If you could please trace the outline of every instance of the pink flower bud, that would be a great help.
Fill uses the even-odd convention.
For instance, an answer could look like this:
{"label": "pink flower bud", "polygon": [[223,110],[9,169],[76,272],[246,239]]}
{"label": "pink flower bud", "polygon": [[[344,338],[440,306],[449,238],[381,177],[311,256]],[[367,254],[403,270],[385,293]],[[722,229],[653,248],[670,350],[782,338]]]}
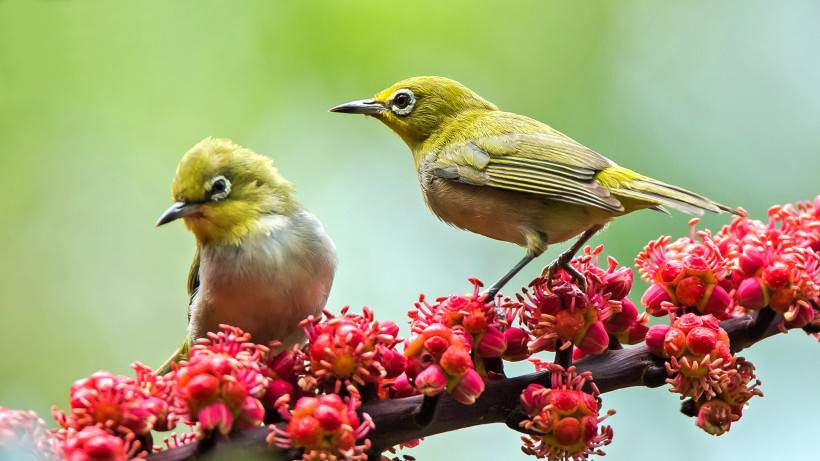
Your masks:
{"label": "pink flower bud", "polygon": [[644,341],[648,331],[648,326],[646,325],[646,321],[636,321],[630,326],[629,330],[621,335],[618,339],[624,344],[636,344]]}
{"label": "pink flower bud", "polygon": [[242,405],[236,423],[239,428],[246,429],[256,427],[262,424],[265,416],[265,410],[260,400],[249,396],[245,400]]}
{"label": "pink flower bud", "polygon": [[668,260],[662,263],[659,273],[660,283],[673,283],[683,271],[683,265],[680,261],[674,260]]}
{"label": "pink flower bud", "polygon": [[208,432],[216,430],[223,435],[227,435],[231,431],[233,424],[233,417],[227,405],[221,401],[217,401],[201,409],[197,414],[197,418],[203,431]]}
{"label": "pink flower bud", "polygon": [[759,309],[765,306],[768,302],[767,292],[759,278],[755,277],[751,277],[743,280],[739,285],[735,294],[738,304],[747,309]]}
{"label": "pink flower bud", "polygon": [[677,299],[682,305],[689,306],[695,306],[702,300],[706,290],[706,284],[702,278],[695,276],[689,276],[681,280],[675,287],[675,295]]}
{"label": "pink flower bud", "polygon": [[462,378],[453,391],[452,396],[455,400],[463,404],[473,404],[484,390],[484,382],[479,374],[471,368]]}
{"label": "pink flower bud", "polygon": [[125,442],[119,437],[114,436],[97,426],[87,426],[73,436],[67,439],[63,445],[64,459],[71,461],[125,461],[127,458],[125,451]]}
{"label": "pink flower bud", "polygon": [[440,364],[446,373],[452,376],[461,376],[468,372],[467,371],[473,367],[472,359],[469,354],[464,348],[458,347],[450,347],[441,355]]}
{"label": "pink flower bud", "polygon": [[402,373],[395,380],[392,385],[392,392],[391,396],[394,398],[399,398],[408,397],[416,394],[416,390],[410,383],[408,378],[406,374]]}
{"label": "pink flower bud", "polygon": [[275,402],[284,395],[289,395],[293,397],[293,385],[283,379],[274,379],[270,381],[264,397],[265,407],[273,409],[275,406]]}
{"label": "pink flower bud", "polygon": [[[693,254],[689,254],[684,258],[683,263],[685,271],[691,274],[695,274],[702,275],[708,271],[709,266],[703,257],[699,255]],[[702,246],[697,248],[703,248]]]}
{"label": "pink flower bud", "polygon": [[527,344],[531,340],[529,333],[523,329],[511,327],[506,329],[504,332],[505,341],[507,345],[503,358],[508,361],[519,361],[528,358],[530,354]]}
{"label": "pink flower bud", "polygon": [[667,302],[674,302],[664,288],[664,287],[658,284],[653,284],[645,291],[641,299],[641,303],[646,309],[647,313],[653,316],[662,316],[667,314],[667,311],[663,308],[663,304]]}
{"label": "pink flower bud", "polygon": [[393,349],[384,349],[381,354],[380,362],[385,369],[385,378],[389,379],[396,377],[404,372],[407,364],[407,358],[401,353]]}
{"label": "pink flower bud", "polygon": [[638,317],[638,311],[634,304],[627,298],[624,298],[621,302],[621,308],[620,312],[615,313],[604,321],[604,325],[609,333],[615,334],[620,333],[625,331],[635,322]]}
{"label": "pink flower bud", "polygon": [[320,424],[323,429],[327,431],[333,431],[340,427],[343,422],[342,416],[338,410],[328,405],[319,405],[315,411],[314,416]]}
{"label": "pink flower bud", "polygon": [[431,338],[432,337],[439,336],[443,338],[449,342],[452,337],[452,330],[446,326],[440,323],[436,323],[430,325],[423,330],[422,334],[425,339]]}
{"label": "pink flower bud", "polygon": [[716,345],[718,339],[716,331],[705,327],[696,327],[689,331],[686,337],[687,339],[687,348],[696,354],[705,355],[710,353]]}
{"label": "pink flower bud", "polygon": [[394,337],[398,337],[399,333],[399,326],[393,321],[388,320],[384,321],[378,322],[379,331],[383,334]]}
{"label": "pink flower bud", "polygon": [[747,276],[754,276],[764,263],[765,259],[765,254],[753,246],[748,245],[743,248],[742,254],[738,257],[738,263],[741,271]]}
{"label": "pink flower bud", "polygon": [[723,318],[724,319],[728,317],[727,309],[731,306],[731,298],[728,292],[724,288],[719,285],[715,285],[707,301],[702,310],[705,314],[711,314],[719,318]]}
{"label": "pink flower bud", "polygon": [[529,384],[521,394],[520,401],[523,408],[528,414],[534,410],[535,414],[549,403],[549,393],[544,391],[546,388],[538,384]]}
{"label": "pink flower bud", "polygon": [[571,390],[558,389],[552,391],[550,397],[550,402],[558,413],[562,415],[568,415],[573,413],[577,410],[579,403],[579,392]]}
{"label": "pink flower bud", "polygon": [[703,325],[703,319],[702,317],[692,313],[687,313],[678,318],[676,322],[675,321],[675,326],[680,329],[684,333],[688,333],[692,329]]}
{"label": "pink flower bud", "polygon": [[483,331],[487,326],[487,319],[483,313],[477,313],[475,314],[468,315],[463,319],[462,324],[467,331],[472,334],[478,334]]}
{"label": "pink flower bud", "polygon": [[786,286],[790,280],[790,269],[784,264],[779,262],[767,267],[763,272],[763,279],[769,288],[776,289]]}
{"label": "pink flower bud", "polygon": [[427,396],[434,396],[444,391],[447,383],[447,379],[442,369],[435,365],[431,365],[424,369],[416,376],[415,381],[416,388],[422,393]]}
{"label": "pink flower bud", "polygon": [[544,293],[537,307],[540,312],[546,314],[552,315],[559,311],[562,308],[561,299],[559,296],[553,293]]}
{"label": "pink flower bud", "polygon": [[200,374],[190,379],[185,388],[190,399],[194,402],[206,402],[212,400],[217,394],[219,386],[219,379],[210,374]]}
{"label": "pink flower bud", "polygon": [[573,417],[566,417],[559,420],[555,427],[554,433],[556,441],[559,445],[566,446],[572,446],[581,441],[582,431],[581,425],[579,420]]}
{"label": "pink flower bud", "polygon": [[680,328],[670,328],[667,332],[663,347],[664,354],[661,356],[668,357],[672,356],[679,357],[686,351],[686,335]]}
{"label": "pink flower bud", "polygon": [[562,282],[554,286],[552,291],[561,298],[561,302],[564,309],[574,310],[587,308],[589,301],[586,294],[582,292],[577,285],[567,282]]}
{"label": "pink flower bud", "polygon": [[606,274],[603,279],[604,287],[603,293],[609,293],[612,300],[620,300],[626,297],[631,290],[634,276],[631,268],[624,266],[613,272]]}
{"label": "pink flower bud", "polygon": [[315,447],[319,444],[322,434],[321,427],[317,419],[312,416],[304,416],[302,417],[294,417],[288,425],[288,430],[294,447]]}
{"label": "pink flower bud", "polygon": [[484,358],[490,358],[501,357],[506,349],[507,346],[505,338],[505,334],[495,327],[491,326],[486,328],[485,332],[478,346],[477,351],[478,355]]}
{"label": "pink flower bud", "polygon": [[236,381],[228,381],[223,383],[222,390],[222,396],[226,403],[232,407],[235,408],[239,407],[245,400],[248,395],[247,388],[243,383]]}
{"label": "pink flower bud", "polygon": [[650,352],[659,357],[665,357],[664,348],[665,337],[670,328],[670,326],[666,324],[660,324],[650,327],[646,334],[645,342]]}
{"label": "pink flower bud", "polygon": [[604,327],[602,322],[599,321],[592,324],[587,330],[584,336],[581,340],[578,346],[585,354],[591,355],[595,355],[605,352],[609,344],[609,337]]}
{"label": "pink flower bud", "polygon": [[445,352],[450,346],[450,341],[440,336],[433,336],[424,341],[424,348],[434,356],[439,356]]}

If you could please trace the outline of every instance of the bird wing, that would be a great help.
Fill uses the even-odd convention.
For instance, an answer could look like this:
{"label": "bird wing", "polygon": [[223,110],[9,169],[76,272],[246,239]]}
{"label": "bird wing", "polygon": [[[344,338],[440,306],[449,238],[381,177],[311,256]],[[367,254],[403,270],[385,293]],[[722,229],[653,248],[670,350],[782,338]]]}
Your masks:
{"label": "bird wing", "polygon": [[190,323],[191,311],[191,305],[195,295],[200,285],[199,271],[200,261],[200,251],[198,245],[189,272],[187,286],[189,298],[189,303],[187,311],[188,320]]}
{"label": "bird wing", "polygon": [[430,158],[429,171],[439,177],[475,185],[504,189],[542,196],[549,199],[581,206],[591,206],[614,212],[623,211],[623,207],[607,188],[594,179],[599,172],[614,165],[611,161],[558,132],[545,132],[530,134],[514,133],[483,137],[448,145],[432,153]]}

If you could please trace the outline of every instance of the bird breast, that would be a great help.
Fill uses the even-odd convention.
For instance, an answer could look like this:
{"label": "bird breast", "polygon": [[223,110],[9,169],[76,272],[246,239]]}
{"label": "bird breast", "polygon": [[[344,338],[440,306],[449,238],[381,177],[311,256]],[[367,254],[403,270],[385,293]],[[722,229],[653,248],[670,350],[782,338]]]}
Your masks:
{"label": "bird breast", "polygon": [[201,249],[200,272],[200,286],[192,301],[191,310],[190,333],[192,338],[204,337],[208,331],[215,331],[221,323],[237,326],[251,333],[255,341],[264,343],[276,339],[292,345],[303,337],[297,324],[309,315],[318,315],[324,307],[331,287],[336,265],[335,247],[319,221],[307,211],[297,210],[291,216],[273,215],[264,217],[261,229],[245,238],[240,245],[206,246]]}

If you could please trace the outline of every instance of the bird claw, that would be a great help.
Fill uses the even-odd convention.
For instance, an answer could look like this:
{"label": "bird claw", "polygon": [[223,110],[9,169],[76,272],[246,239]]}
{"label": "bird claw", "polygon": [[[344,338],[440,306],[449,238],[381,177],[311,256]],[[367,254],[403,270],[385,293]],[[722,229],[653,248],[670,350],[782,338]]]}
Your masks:
{"label": "bird claw", "polygon": [[499,321],[503,322],[507,319],[503,311],[499,306],[497,300],[497,295],[501,288],[494,285],[487,290],[483,292],[478,295],[484,297],[486,303],[492,302],[495,313]]}
{"label": "bird claw", "polygon": [[548,287],[552,288],[555,273],[558,269],[562,269],[569,274],[576,282],[582,292],[586,293],[587,289],[587,282],[585,276],[573,266],[570,264],[570,260],[568,260],[561,255],[556,259],[546,266],[544,268],[542,272],[542,276],[547,278]]}

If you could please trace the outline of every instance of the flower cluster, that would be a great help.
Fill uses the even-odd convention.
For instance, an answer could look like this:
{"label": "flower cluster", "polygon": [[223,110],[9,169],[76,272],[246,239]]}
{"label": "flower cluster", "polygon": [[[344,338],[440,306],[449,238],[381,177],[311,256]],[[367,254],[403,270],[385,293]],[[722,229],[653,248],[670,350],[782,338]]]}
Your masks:
{"label": "flower cluster", "polygon": [[103,371],[96,372],[89,377],[77,381],[71,386],[68,414],[54,407],[53,415],[60,428],[57,436],[66,442],[66,450],[71,446],[78,450],[85,445],[69,445],[71,440],[84,434],[91,440],[102,440],[99,434],[93,437],[84,429],[92,427],[104,430],[111,440],[118,437],[124,442],[122,448],[129,452],[150,451],[152,444],[151,430],[168,430],[174,427],[174,416],[169,412],[168,398],[170,385],[165,379],[153,375],[150,369],[136,362],[133,367],[137,375],[136,379]]}
{"label": "flower cluster", "polygon": [[638,315],[637,309],[627,297],[632,285],[633,276],[631,268],[619,266],[614,258],[608,258],[608,269],[604,270],[598,266],[598,258],[604,247],[600,246],[593,250],[587,247],[583,256],[574,259],[571,264],[585,277],[587,288],[585,293],[573,282],[569,274],[560,271],[553,280],[539,278],[530,283],[530,289],[518,295],[521,315],[524,324],[534,337],[528,344],[530,352],[554,351],[574,345],[585,355],[595,355],[604,352],[610,346],[610,335],[627,344],[633,344],[642,341],[646,331],[646,315]]}
{"label": "flower cluster", "polygon": [[[360,404],[353,391],[351,395],[343,400],[338,394],[331,394],[314,397],[303,397],[298,400],[292,410],[287,410],[288,396],[280,400],[280,411],[287,424],[284,430],[275,426],[267,439],[269,444],[284,448],[295,448],[303,450],[303,460],[368,460],[366,451],[371,445],[365,437],[374,426],[368,414],[363,414],[361,418],[356,414]],[[362,444],[357,442],[363,440]]]}
{"label": "flower cluster", "polygon": [[669,376],[667,382],[671,384],[670,391],[681,394],[681,398],[691,398],[698,409],[696,424],[710,434],[719,435],[729,430],[731,422],[738,420],[746,403],[755,395],[763,395],[757,388],[760,383],[755,379],[753,364],[731,354],[729,336],[719,325],[719,321],[712,315],[699,316],[689,313],[673,320],[672,325],[656,325],[649,329],[646,339],[646,344],[650,352],[667,360],[665,365]]}
{"label": "flower cluster", "polygon": [[[606,418],[616,412],[609,410],[604,417],[600,417],[598,391],[592,382],[591,372],[576,374],[575,367],[570,367],[566,370],[557,364],[545,363],[535,360],[536,369],[550,371],[551,386],[546,388],[538,384],[531,384],[521,393],[520,400],[522,408],[528,417],[520,423],[520,427],[531,435],[521,437],[524,443],[522,449],[525,453],[552,461],[575,460],[585,460],[591,455],[605,455],[600,447],[607,445],[611,442],[613,434],[611,427],[599,425]],[[588,384],[591,388],[591,393],[583,390]]]}
{"label": "flower cluster", "polygon": [[71,429],[63,433],[64,443],[62,447],[64,460],[69,461],[125,461],[130,459],[141,458],[146,452],[139,452],[139,443],[135,441],[135,434],[131,433],[123,437],[118,437],[97,426],[89,426],[76,433]]}
{"label": "flower cluster", "polygon": [[405,354],[408,358],[406,373],[407,377],[414,382],[416,389],[426,396],[431,397],[440,394],[446,390],[456,400],[465,404],[472,404],[484,390],[484,381],[476,370],[470,355],[470,340],[461,329],[455,329],[439,323],[429,325],[409,340],[406,345]]}
{"label": "flower cluster", "polygon": [[369,383],[377,383],[380,379],[393,379],[405,371],[405,357],[394,348],[398,343],[399,327],[392,321],[376,322],[372,310],[365,308],[362,315],[351,314],[346,306],[337,317],[325,311],[324,318],[310,317],[301,323],[305,330],[308,342],[306,350],[310,378],[305,381],[304,387],[311,388],[316,385],[325,392],[337,392],[351,384],[362,387]]}
{"label": "flower cluster", "polygon": [[473,286],[473,294],[463,295],[455,295],[437,298],[434,304],[429,304],[423,294],[408,315],[411,320],[411,331],[415,334],[420,334],[429,326],[437,324],[453,329],[465,338],[468,351],[472,353],[476,368],[481,376],[487,376],[484,359],[496,359],[505,355],[518,360],[522,360],[522,350],[514,348],[507,352],[507,338],[509,337],[513,345],[521,343],[515,339],[522,337],[523,331],[512,331],[505,333],[504,325],[497,316],[492,300],[487,300],[484,295],[479,293],[483,283],[476,279],[469,279]]}
{"label": "flower cluster", "polygon": [[799,203],[795,206],[774,206],[769,211],[768,223],[737,217],[714,237],[721,251],[732,261],[733,270],[728,284],[736,290],[736,308],[742,313],[768,306],[784,316],[785,324],[794,327],[801,327],[815,321],[817,305],[820,298],[820,238],[820,196],[811,203]]}
{"label": "flower cluster", "polygon": [[47,429],[44,421],[31,411],[16,410],[0,407],[0,459],[25,459],[49,461],[55,461],[60,459],[61,449],[58,441]]}
{"label": "flower cluster", "polygon": [[698,220],[693,218],[690,222],[690,235],[673,241],[670,236],[664,236],[648,244],[636,259],[636,264],[642,277],[651,284],[640,300],[649,314],[656,316],[666,315],[670,307],[685,312],[695,312],[699,314],[710,314],[721,320],[730,317],[731,299],[725,286],[719,283],[726,278],[730,268],[730,261],[723,257],[720,251],[708,232],[695,230]]}
{"label": "flower cluster", "polygon": [[668,381],[672,386],[670,390],[681,394],[682,398],[691,397],[697,400],[705,398],[709,399],[715,396],[720,389],[720,384],[727,367],[731,367],[734,362],[727,333],[719,325],[719,321],[712,315],[699,316],[689,313],[675,319],[671,325],[656,325],[649,329],[646,339],[647,348],[654,354],[667,359],[666,366],[670,377]]}
{"label": "flower cluster", "polygon": [[185,361],[172,373],[176,383],[173,399],[173,411],[189,423],[198,422],[202,431],[207,432],[217,431],[225,436],[234,428],[248,428],[258,426],[263,422],[265,411],[261,400],[268,387],[269,380],[261,371],[268,348],[250,342],[250,335],[235,327],[221,325],[221,332],[209,333],[207,338],[202,338],[191,348],[189,360]]}

